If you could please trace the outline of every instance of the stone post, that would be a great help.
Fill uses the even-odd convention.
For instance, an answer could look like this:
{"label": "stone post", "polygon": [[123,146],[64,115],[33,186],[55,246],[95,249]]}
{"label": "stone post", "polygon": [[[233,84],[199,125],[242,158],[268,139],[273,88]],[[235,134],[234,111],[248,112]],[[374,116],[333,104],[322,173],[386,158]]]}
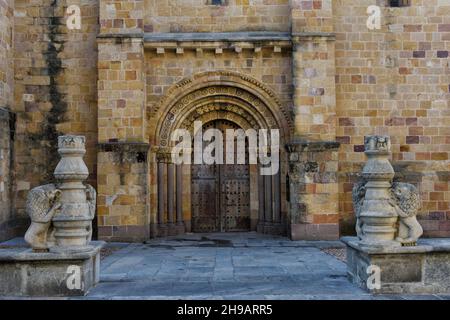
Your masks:
{"label": "stone post", "polygon": [[89,174],[87,167],[83,160],[85,152],[85,137],[81,136],[60,136],[58,139],[58,152],[62,156],[54,172],[55,178],[60,182],[59,187],[61,191],[61,209],[53,218],[53,223],[55,230],[56,248],[51,250],[69,250],[67,249],[81,250],[86,248],[90,239],[90,231],[92,227],[92,219],[89,206],[86,195],[86,186],[83,185],[83,181],[87,179]]}
{"label": "stone post", "polygon": [[[26,242],[30,244],[31,249],[15,248],[0,251],[0,296],[22,296],[45,297],[82,296],[100,281],[100,252],[105,242],[91,241],[92,235],[92,221],[95,217],[97,192],[92,186],[83,184],[88,177],[89,173],[83,158],[85,151],[85,137],[68,135],[58,137],[58,150],[61,158],[54,172],[57,183],[39,186],[31,190],[27,196],[27,212],[31,219],[31,224],[25,236]],[[79,285],[69,285],[68,278],[71,269],[79,275]]]}
{"label": "stone post", "polygon": [[360,212],[358,218],[358,225],[357,229],[360,229],[359,235],[363,245],[384,245],[382,246],[390,245],[399,246],[400,244],[394,241],[397,229],[396,225],[398,218],[395,207],[391,205],[391,201],[392,197],[390,191],[395,173],[393,168],[389,160],[391,149],[391,141],[389,136],[370,136],[365,138],[365,150],[368,160],[363,170],[362,175],[367,182],[365,186],[365,198]]}

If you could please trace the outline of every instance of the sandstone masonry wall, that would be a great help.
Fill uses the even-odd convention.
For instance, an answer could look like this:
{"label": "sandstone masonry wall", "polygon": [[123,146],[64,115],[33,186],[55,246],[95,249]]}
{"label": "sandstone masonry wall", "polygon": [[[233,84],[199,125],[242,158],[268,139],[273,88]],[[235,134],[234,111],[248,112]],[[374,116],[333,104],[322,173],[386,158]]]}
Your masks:
{"label": "sandstone masonry wall", "polygon": [[288,32],[290,29],[290,11],[289,0],[222,0],[223,5],[211,5],[212,0],[169,0],[165,1],[155,0],[145,0],[145,11],[144,28],[145,32],[221,32],[244,31],[283,31]]}
{"label": "sandstone masonry wall", "polygon": [[12,158],[12,143],[14,124],[14,115],[9,111],[13,102],[14,77],[13,72],[13,33],[14,29],[13,20],[13,0],[0,0],[0,241],[7,239],[16,235],[17,231],[15,227],[16,223],[12,215],[12,203],[11,199],[12,177],[13,172],[10,169]]}
{"label": "sandstone masonry wall", "polygon": [[[424,200],[424,205],[419,218],[427,236],[448,236],[450,229],[450,193],[449,189],[450,149],[450,96],[449,92],[450,76],[449,62],[450,40],[450,3],[445,0],[411,0],[411,7],[387,8],[384,1],[364,0],[360,1],[334,0],[336,43],[336,80],[338,125],[337,138],[342,144],[339,157],[341,230],[344,234],[353,231],[354,219],[351,197],[351,189],[365,161],[363,141],[365,135],[385,134],[392,136],[393,150],[393,163],[397,173],[397,179],[417,185]],[[366,27],[368,5],[382,5],[382,29],[371,31]]]}
{"label": "sandstone masonry wall", "polygon": [[[57,136],[65,134],[79,134],[87,137],[87,152],[85,159],[91,174],[89,182],[96,186],[96,165],[97,120],[96,85],[97,71],[96,64],[97,60],[96,37],[98,30],[98,0],[73,1],[69,0],[35,0],[31,1],[15,1],[15,87],[15,100],[12,108],[17,115],[17,124],[15,148],[15,160],[16,184],[15,188],[16,214],[25,218],[24,206],[27,193],[30,189],[40,184],[47,183],[53,179],[53,172],[59,159],[57,152]],[[66,8],[73,3],[81,8],[81,30],[68,30],[66,23]]]}

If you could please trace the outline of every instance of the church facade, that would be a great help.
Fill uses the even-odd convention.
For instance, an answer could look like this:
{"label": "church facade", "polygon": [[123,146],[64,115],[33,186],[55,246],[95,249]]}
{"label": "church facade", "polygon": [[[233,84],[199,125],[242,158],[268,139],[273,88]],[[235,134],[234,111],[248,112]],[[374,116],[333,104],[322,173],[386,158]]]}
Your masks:
{"label": "church facade", "polygon": [[[351,0],[72,0],[0,0],[0,241],[23,235],[29,223],[25,210],[27,192],[34,187],[51,181],[57,160],[57,136],[67,134],[86,136],[86,162],[90,172],[89,183],[97,188],[96,237],[108,241],[138,241],[190,232],[242,232],[249,231],[288,236],[294,240],[334,240],[343,235],[354,234],[355,218],[352,202],[352,188],[358,181],[365,161],[364,140],[367,135],[387,135],[391,137],[396,181],[412,183],[419,189],[423,202],[418,218],[427,237],[450,237],[450,66],[450,3],[446,0],[421,1]],[[173,161],[174,133],[181,129],[191,132],[197,122],[203,123],[203,130],[279,130],[279,169],[274,175],[260,175],[261,164],[178,164]]]}

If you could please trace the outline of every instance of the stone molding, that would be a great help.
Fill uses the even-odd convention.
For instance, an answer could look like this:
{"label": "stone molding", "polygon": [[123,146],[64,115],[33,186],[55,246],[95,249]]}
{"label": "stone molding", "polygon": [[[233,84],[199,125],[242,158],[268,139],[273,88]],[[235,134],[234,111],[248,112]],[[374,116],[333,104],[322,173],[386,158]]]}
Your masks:
{"label": "stone molding", "polygon": [[246,111],[255,119],[261,119],[260,128],[276,128],[280,129],[282,136],[286,137],[292,129],[293,123],[293,119],[289,116],[289,112],[283,107],[273,91],[259,81],[251,77],[239,73],[227,71],[217,71],[213,72],[206,72],[198,74],[190,78],[184,79],[171,87],[157,105],[148,113],[152,117],[160,119],[155,132],[155,138],[161,146],[167,146],[170,132],[179,127],[182,122],[180,118],[186,118],[198,108],[199,99],[208,103],[208,99],[212,102],[216,100],[218,96],[222,97],[225,103],[229,100],[237,99],[244,102],[245,105],[252,106],[251,108],[246,108],[241,104],[232,104]]}
{"label": "stone molding", "polygon": [[340,144],[339,142],[331,141],[318,141],[312,142],[300,141],[294,142],[296,141],[289,143],[286,145],[286,149],[289,153],[310,152],[319,152],[332,151],[336,151],[340,148]]}
{"label": "stone molding", "polygon": [[150,144],[146,143],[134,142],[108,142],[106,143],[99,143],[97,144],[99,152],[148,152],[150,148]]}

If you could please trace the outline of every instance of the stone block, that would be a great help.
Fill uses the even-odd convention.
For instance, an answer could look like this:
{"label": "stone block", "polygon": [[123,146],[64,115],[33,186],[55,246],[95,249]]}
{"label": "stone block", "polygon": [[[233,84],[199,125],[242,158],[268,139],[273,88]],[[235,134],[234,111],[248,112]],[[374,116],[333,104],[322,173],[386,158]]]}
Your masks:
{"label": "stone block", "polygon": [[[99,282],[100,276],[100,250],[104,246],[104,242],[92,242],[90,250],[82,252],[74,253],[67,252],[61,253],[48,252],[46,253],[40,253],[34,252],[30,249],[22,248],[0,249],[0,296],[19,297],[50,297],[83,296],[87,294],[89,290]],[[79,280],[75,277],[80,276]]]}
{"label": "stone block", "polygon": [[[342,238],[342,240],[347,246],[347,272],[350,280],[362,288],[377,294],[446,294],[450,293],[450,240],[446,239],[429,239],[419,240],[418,246],[412,247],[400,247],[370,248],[362,246],[357,238],[351,237]],[[380,278],[380,289],[369,290],[367,284],[369,277],[367,270],[369,266],[375,266],[379,267],[381,271]]]}
{"label": "stone block", "polygon": [[338,223],[334,224],[290,224],[290,236],[291,240],[296,241],[302,240],[317,241],[321,240],[326,241],[333,241],[339,239],[339,224]]}

